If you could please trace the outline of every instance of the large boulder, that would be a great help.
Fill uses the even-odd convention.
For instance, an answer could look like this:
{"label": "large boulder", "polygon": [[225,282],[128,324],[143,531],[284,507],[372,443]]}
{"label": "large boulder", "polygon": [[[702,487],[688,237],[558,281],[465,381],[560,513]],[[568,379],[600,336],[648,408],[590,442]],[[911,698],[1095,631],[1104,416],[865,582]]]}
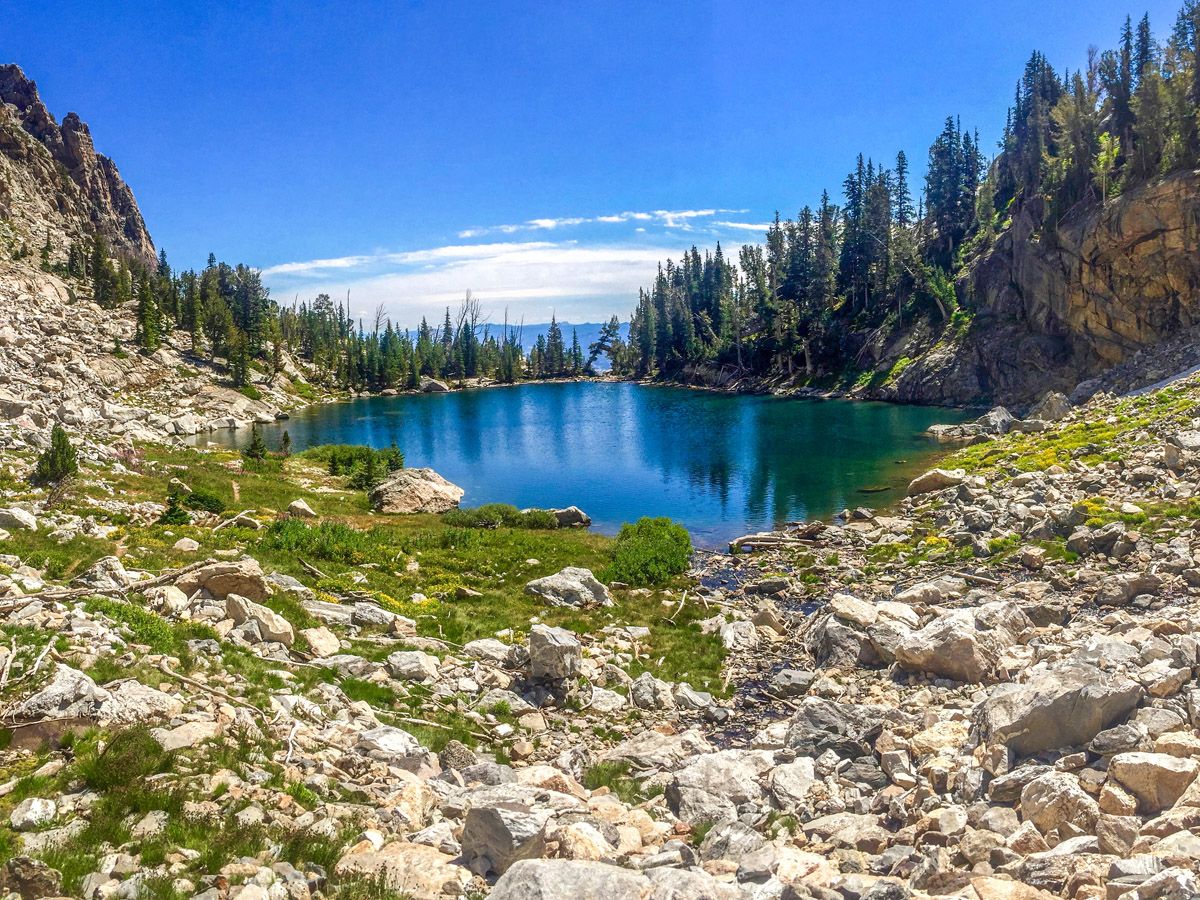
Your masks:
{"label": "large boulder", "polygon": [[665,734],[653,729],[647,729],[606,751],[601,758],[606,762],[624,762],[636,769],[672,769],[688,757],[712,752],[713,748],[700,731],[692,729],[678,734]]}
{"label": "large boulder", "polygon": [[1164,753],[1148,752],[1128,752],[1115,755],[1109,761],[1109,775],[1137,798],[1140,810],[1147,814],[1155,814],[1174,805],[1200,773],[1200,761],[1190,758],[1182,758]]}
{"label": "large boulder", "polygon": [[470,873],[455,861],[454,857],[426,844],[394,841],[377,849],[375,844],[365,840],[349,849],[337,862],[335,869],[336,875],[361,878],[380,889],[387,889],[399,896],[432,897],[461,894],[470,880]]}
{"label": "large boulder", "polygon": [[226,598],[226,616],[238,626],[242,626],[243,635],[249,637],[253,635],[262,641],[277,642],[290,647],[296,640],[293,626],[282,616],[270,609],[235,593],[230,593]]}
{"label": "large boulder", "polygon": [[182,713],[183,705],[178,698],[152,687],[142,684],[132,678],[106,685],[103,689],[110,695],[99,706],[97,717],[102,723],[112,725],[130,725],[171,718]]}
{"label": "large boulder", "polygon": [[88,675],[58,662],[54,674],[48,682],[32,694],[8,709],[4,717],[8,722],[30,722],[48,718],[93,718],[103,703],[111,698],[110,693],[96,684]]}
{"label": "large boulder", "polygon": [[582,651],[581,644],[573,633],[565,629],[538,624],[532,627],[529,638],[529,669],[532,679],[559,682],[573,678],[579,673],[582,663]]}
{"label": "large boulder", "polygon": [[923,628],[902,637],[894,650],[896,660],[905,670],[930,673],[965,682],[978,682],[993,676],[1001,654],[1015,644],[1025,630],[1033,625],[1015,605],[997,600],[976,610],[956,610],[937,619]]}
{"label": "large boulder", "polygon": [[918,476],[910,482],[907,491],[909,497],[917,496],[961,484],[966,476],[962,469],[950,470],[935,468]]}
{"label": "large boulder", "polygon": [[0,527],[37,531],[38,527],[38,520],[32,513],[19,507],[0,508]]}
{"label": "large boulder", "polygon": [[572,505],[565,508],[555,509],[551,510],[559,527],[589,527],[592,523],[591,517],[578,507]]}
{"label": "large boulder", "polygon": [[181,576],[175,583],[189,597],[202,588],[218,600],[224,600],[232,593],[251,601],[260,602],[272,595],[272,589],[258,562],[249,556],[238,560],[214,562]]}
{"label": "large boulder", "polygon": [[569,606],[581,609],[609,606],[613,605],[613,599],[607,587],[599,581],[589,569],[578,567],[566,567],[557,573],[531,581],[525,587],[526,593],[538,597],[552,606]]}
{"label": "large boulder", "polygon": [[420,391],[424,393],[439,393],[448,392],[450,389],[446,383],[428,376],[423,376],[420,380],[419,387]]}
{"label": "large boulder", "polygon": [[1065,822],[1090,833],[1094,828],[1100,812],[1097,801],[1081,788],[1077,779],[1068,773],[1052,771],[1041,775],[1029,782],[1021,792],[1020,805],[1022,817],[1045,835]]}
{"label": "large boulder", "polygon": [[1005,684],[994,688],[990,696],[976,707],[975,726],[982,740],[1003,744],[1020,755],[1087,744],[1101,731],[1125,720],[1144,697],[1142,687],[1129,679],[1109,674],[1090,664],[1067,662],[1035,675],[1023,684]]}
{"label": "large boulder", "polygon": [[465,491],[429,468],[400,469],[371,490],[370,499],[373,509],[380,512],[404,514],[419,513],[442,513],[458,507]]}
{"label": "large boulder", "polygon": [[761,803],[766,797],[759,780],[769,768],[769,762],[760,751],[724,750],[694,757],[682,768],[675,772],[666,789],[666,800],[673,813],[684,822],[694,825],[704,822],[718,822],[738,817],[744,805]]}
{"label": "large boulder", "polygon": [[1072,405],[1069,399],[1062,393],[1055,391],[1050,391],[1044,395],[1029,411],[1026,418],[1032,420],[1038,420],[1048,422],[1056,422],[1066,417],[1072,409]]}
{"label": "large boulder", "polygon": [[552,814],[549,808],[534,807],[517,802],[501,802],[491,804],[474,806],[467,811],[464,821],[461,839],[462,856],[471,869],[482,876],[491,873],[503,874],[517,861],[539,855],[541,843],[538,839],[542,829]]}
{"label": "large boulder", "polygon": [[594,861],[550,859],[516,861],[497,882],[490,894],[491,900],[614,900],[618,898],[650,897],[650,886],[646,875],[630,869]]}

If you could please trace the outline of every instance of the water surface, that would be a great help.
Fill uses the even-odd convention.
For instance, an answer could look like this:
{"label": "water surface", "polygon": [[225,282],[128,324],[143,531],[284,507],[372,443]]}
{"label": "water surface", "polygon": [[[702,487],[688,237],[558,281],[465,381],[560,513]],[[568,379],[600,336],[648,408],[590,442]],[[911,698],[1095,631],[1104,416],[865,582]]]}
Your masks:
{"label": "water surface", "polygon": [[[806,518],[826,517],[846,507],[887,505],[939,448],[921,433],[932,423],[961,421],[963,414],[950,410],[876,403],[728,395],[626,383],[577,382],[527,385],[442,394],[368,398],[311,407],[262,430],[268,445],[275,448],[286,428],[296,451],[320,443],[360,443],[384,448],[394,441],[404,452],[407,466],[429,466],[465,489],[464,506],[501,501],[520,506],[559,507],[573,504],[583,508],[603,531],[645,515],[667,515],[687,525],[699,545],[716,547],[739,535]],[[208,441],[243,444],[250,437],[247,429],[214,433]]]}

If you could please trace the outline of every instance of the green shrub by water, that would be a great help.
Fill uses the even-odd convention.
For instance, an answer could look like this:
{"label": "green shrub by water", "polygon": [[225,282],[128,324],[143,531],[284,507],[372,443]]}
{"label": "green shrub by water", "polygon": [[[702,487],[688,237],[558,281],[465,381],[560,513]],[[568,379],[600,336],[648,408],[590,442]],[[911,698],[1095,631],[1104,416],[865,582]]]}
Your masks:
{"label": "green shrub by water", "polygon": [[503,527],[533,529],[553,529],[558,527],[557,519],[551,511],[542,509],[534,509],[522,511],[509,504],[493,503],[474,508],[464,508],[452,510],[444,514],[443,519],[448,526],[459,528],[496,528]]}
{"label": "green shrub by water", "polygon": [[682,526],[665,517],[655,518],[642,517],[636,523],[623,525],[614,547],[612,563],[605,572],[606,580],[623,582],[635,586],[651,586],[660,584],[687,571],[692,548],[689,534]]}

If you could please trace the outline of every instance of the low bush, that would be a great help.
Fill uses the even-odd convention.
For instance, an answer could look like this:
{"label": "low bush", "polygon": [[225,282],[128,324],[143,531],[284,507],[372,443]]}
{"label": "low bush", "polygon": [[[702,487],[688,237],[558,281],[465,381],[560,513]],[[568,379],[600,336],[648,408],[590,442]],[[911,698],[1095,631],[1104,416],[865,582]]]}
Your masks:
{"label": "low bush", "polygon": [[654,518],[643,517],[635,523],[622,526],[613,549],[613,562],[604,573],[607,580],[622,582],[637,586],[651,586],[663,583],[687,570],[692,549],[690,537],[685,528],[666,517]]}
{"label": "low bush", "polygon": [[188,508],[193,510],[210,512],[218,515],[226,511],[226,505],[222,498],[210,491],[200,489],[189,492],[183,499],[183,504]]}
{"label": "low bush", "polygon": [[385,562],[395,556],[395,550],[390,550],[387,536],[373,529],[361,531],[337,522],[322,522],[314,527],[297,520],[289,518],[277,521],[268,529],[260,540],[260,546],[268,550],[284,551],[294,555],[302,555],[347,565],[359,565],[369,562]]}
{"label": "low bush", "polygon": [[443,519],[448,526],[460,528],[497,528],[502,527],[532,529],[552,529],[558,526],[557,520],[550,510],[534,509],[522,511],[509,504],[495,503],[473,508],[462,508],[449,511],[443,515]]}

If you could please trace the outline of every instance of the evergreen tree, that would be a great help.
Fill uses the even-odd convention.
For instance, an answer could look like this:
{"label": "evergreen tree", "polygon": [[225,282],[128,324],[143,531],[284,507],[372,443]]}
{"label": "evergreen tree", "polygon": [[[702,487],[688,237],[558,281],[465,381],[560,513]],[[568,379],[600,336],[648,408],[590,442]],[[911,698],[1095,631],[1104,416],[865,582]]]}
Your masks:
{"label": "evergreen tree", "polygon": [[160,319],[158,306],[155,300],[148,275],[140,280],[137,297],[138,302],[137,311],[137,342],[144,350],[153,351],[159,347],[160,341]]}
{"label": "evergreen tree", "polygon": [[32,484],[49,486],[58,484],[78,472],[78,460],[76,451],[63,427],[57,424],[52,427],[50,446],[38,457],[30,480]]}
{"label": "evergreen tree", "polygon": [[249,461],[261,461],[266,459],[268,455],[268,450],[259,430],[257,424],[253,424],[250,442],[242,452],[243,457]]}

